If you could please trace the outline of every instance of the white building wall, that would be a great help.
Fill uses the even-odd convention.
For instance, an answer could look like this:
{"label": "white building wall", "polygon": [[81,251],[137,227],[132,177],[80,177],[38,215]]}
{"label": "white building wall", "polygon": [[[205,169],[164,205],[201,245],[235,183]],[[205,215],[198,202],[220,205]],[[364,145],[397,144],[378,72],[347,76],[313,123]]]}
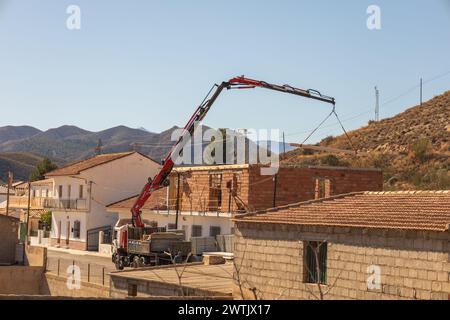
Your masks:
{"label": "white building wall", "polygon": [[[212,214],[208,216],[203,216],[202,214],[194,213],[193,214],[187,213],[183,213],[179,215],[178,224],[178,229],[180,230],[184,229],[186,232],[186,240],[191,239],[192,227],[194,225],[202,225],[202,237],[210,237],[210,227],[212,226],[221,228],[221,234],[226,235],[233,234],[232,229],[234,225],[229,214],[222,214],[219,216]],[[155,213],[144,212],[142,215],[142,219],[150,222],[154,221],[158,223],[158,227],[168,227],[169,224],[174,224],[176,217],[174,211],[169,214],[162,212],[158,213],[154,212]],[[131,215],[130,211],[122,209],[118,213],[120,219],[130,219]],[[115,210],[111,208],[110,210]]]}
{"label": "white building wall", "polygon": [[[58,238],[59,222],[61,222],[61,242],[62,244],[67,237],[67,223],[70,222],[69,240],[74,241],[80,241],[85,242],[87,234],[87,212],[70,212],[52,211],[52,229],[50,235],[51,238]],[[74,226],[75,221],[80,221],[80,238],[75,238],[72,229]]]}
{"label": "white building wall", "polygon": [[[67,176],[61,176],[53,177],[55,182],[52,194],[54,199],[79,199],[79,186],[83,184],[83,198],[86,199],[86,210],[81,211],[69,210],[53,210],[51,238],[58,238],[58,233],[59,223],[61,220],[61,242],[66,238],[66,224],[69,220],[72,228],[75,220],[81,221],[81,238],[72,240],[86,241],[87,231],[95,228],[115,225],[118,219],[118,214],[106,211],[106,206],[110,204],[135,195],[139,193],[144,185],[148,181],[148,177],[152,177],[158,173],[160,165],[155,162],[137,153],[128,156],[84,171],[78,175],[73,177]],[[61,196],[59,193],[59,185],[63,186]],[[68,189],[69,184],[71,187],[71,193],[69,198]]]}

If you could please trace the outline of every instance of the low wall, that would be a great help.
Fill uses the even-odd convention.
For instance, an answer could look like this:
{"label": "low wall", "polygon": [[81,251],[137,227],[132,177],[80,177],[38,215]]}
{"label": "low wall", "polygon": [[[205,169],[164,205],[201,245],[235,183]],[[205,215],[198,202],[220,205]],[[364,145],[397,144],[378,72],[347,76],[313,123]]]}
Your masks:
{"label": "low wall", "polygon": [[40,294],[50,296],[69,297],[92,298],[109,298],[109,288],[101,285],[90,283],[84,282],[80,282],[80,289],[70,289],[67,283],[69,278],[62,276],[58,276],[53,274],[45,273],[42,277],[40,288]]}
{"label": "low wall", "polygon": [[33,246],[49,246],[50,242],[50,238],[45,238],[33,237],[33,236],[29,238],[30,240],[30,244]]}
{"label": "low wall", "polygon": [[26,248],[25,261],[25,265],[30,266],[38,266],[42,267],[46,266],[47,258],[47,248],[43,247],[33,246],[27,246]]}
{"label": "low wall", "polygon": [[108,255],[112,255],[112,245],[110,244],[99,244],[99,248],[98,252],[101,254]]}
{"label": "low wall", "polygon": [[33,295],[40,294],[40,289],[41,281],[43,273],[43,268],[34,266],[2,266],[0,269],[0,294]]}

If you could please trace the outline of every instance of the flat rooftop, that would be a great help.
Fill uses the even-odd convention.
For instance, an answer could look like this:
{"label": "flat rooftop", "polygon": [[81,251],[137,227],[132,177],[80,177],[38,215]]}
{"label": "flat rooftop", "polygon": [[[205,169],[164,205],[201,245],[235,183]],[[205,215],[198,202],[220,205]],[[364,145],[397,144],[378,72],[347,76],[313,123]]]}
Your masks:
{"label": "flat rooftop", "polygon": [[[221,296],[232,296],[233,274],[233,264],[229,262],[221,265],[215,265],[193,264],[186,267],[182,277],[182,286],[211,292]],[[128,271],[114,272],[110,274],[112,278],[117,277],[121,279],[126,279],[145,282],[156,282],[160,284],[165,284],[169,286],[178,286],[178,277],[174,267],[157,267],[149,269],[145,269]],[[184,267],[183,265],[177,265],[178,271],[180,274]]]}

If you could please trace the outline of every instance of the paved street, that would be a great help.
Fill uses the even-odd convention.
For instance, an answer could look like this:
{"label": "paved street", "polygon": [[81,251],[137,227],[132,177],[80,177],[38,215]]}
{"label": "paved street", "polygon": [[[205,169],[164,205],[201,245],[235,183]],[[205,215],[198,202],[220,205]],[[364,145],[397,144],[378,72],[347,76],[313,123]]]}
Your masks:
{"label": "paved street", "polygon": [[[109,287],[109,278],[108,273],[115,270],[114,264],[111,261],[111,257],[98,255],[93,253],[80,251],[71,250],[67,252],[60,250],[48,249],[47,262],[47,272],[62,275],[68,275],[71,271],[70,267],[73,263],[80,268],[82,281],[87,281],[98,284],[103,284]],[[58,270],[58,265],[59,267],[59,273]]]}

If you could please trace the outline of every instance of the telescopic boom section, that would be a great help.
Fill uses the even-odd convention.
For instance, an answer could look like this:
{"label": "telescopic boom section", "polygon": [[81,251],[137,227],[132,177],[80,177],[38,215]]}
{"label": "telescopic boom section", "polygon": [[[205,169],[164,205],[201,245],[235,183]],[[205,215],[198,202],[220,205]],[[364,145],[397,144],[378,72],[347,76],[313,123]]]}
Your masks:
{"label": "telescopic boom section", "polygon": [[180,138],[175,144],[164,160],[163,166],[157,175],[153,179],[149,178],[136,201],[131,209],[133,226],[140,228],[146,227],[141,218],[141,210],[153,192],[168,185],[168,178],[174,166],[174,161],[179,155],[180,151],[190,140],[182,137],[192,136],[199,123],[203,120],[207,113],[224,89],[250,89],[258,87],[264,88],[286,93],[297,95],[316,100],[332,104],[334,109],[335,102],[334,98],[322,95],[319,91],[310,89],[306,90],[297,88],[287,85],[276,85],[261,81],[250,79],[242,76],[233,78],[226,82],[223,82],[219,85],[214,85],[199,107],[195,111],[184,128],[184,132]]}

